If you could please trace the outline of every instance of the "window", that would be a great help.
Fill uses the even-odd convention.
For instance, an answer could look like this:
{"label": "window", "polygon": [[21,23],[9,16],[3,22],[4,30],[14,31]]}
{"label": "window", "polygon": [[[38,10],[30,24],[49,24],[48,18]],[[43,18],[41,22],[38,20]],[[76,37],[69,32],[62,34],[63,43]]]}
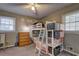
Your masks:
{"label": "window", "polygon": [[68,14],[64,16],[64,25],[65,31],[79,31],[79,12],[73,12],[75,13]]}
{"label": "window", "polygon": [[0,16],[0,31],[14,31],[15,29],[15,18],[11,17]]}

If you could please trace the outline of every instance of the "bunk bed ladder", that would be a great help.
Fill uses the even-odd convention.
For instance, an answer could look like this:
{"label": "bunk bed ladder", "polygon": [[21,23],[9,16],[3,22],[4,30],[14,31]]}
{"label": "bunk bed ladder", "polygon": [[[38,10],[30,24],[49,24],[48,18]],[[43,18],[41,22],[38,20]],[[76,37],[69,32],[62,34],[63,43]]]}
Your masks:
{"label": "bunk bed ladder", "polygon": [[[42,44],[45,36],[45,30],[43,28],[41,31],[40,29],[39,40],[39,42],[41,38],[41,42]],[[41,48],[40,50],[38,55],[42,54],[41,53]]]}

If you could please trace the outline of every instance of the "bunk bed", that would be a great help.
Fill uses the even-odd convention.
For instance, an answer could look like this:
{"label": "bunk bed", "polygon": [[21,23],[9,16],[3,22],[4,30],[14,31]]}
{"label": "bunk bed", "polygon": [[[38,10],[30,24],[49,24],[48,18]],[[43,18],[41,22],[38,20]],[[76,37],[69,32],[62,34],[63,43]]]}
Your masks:
{"label": "bunk bed", "polygon": [[[35,52],[36,51],[36,55],[38,55],[38,56],[40,55],[40,56],[43,56],[43,55],[56,56],[63,50],[63,39],[64,39],[64,31],[61,29],[61,27],[59,23],[54,23],[54,22],[48,21],[46,23],[44,27],[42,26],[42,23],[38,23],[38,25],[33,25],[33,27],[31,28],[31,33],[32,33],[32,39],[36,46]],[[39,26],[38,26],[39,25]]]}

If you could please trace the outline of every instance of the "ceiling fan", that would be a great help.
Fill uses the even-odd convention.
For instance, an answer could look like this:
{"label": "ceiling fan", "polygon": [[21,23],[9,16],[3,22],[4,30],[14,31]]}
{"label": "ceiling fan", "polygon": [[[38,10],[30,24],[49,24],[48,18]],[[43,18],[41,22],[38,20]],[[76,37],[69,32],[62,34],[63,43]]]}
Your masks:
{"label": "ceiling fan", "polygon": [[38,7],[40,7],[40,5],[36,3],[19,3],[15,5],[20,6],[22,6],[20,7],[31,9],[36,16],[38,15]]}

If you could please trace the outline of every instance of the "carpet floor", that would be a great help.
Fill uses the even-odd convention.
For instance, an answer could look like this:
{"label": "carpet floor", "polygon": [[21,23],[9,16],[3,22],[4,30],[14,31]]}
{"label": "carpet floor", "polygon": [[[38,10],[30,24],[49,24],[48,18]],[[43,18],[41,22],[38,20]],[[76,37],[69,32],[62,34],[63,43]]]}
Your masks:
{"label": "carpet floor", "polygon": [[[32,43],[31,45],[23,47],[13,47],[0,50],[0,56],[35,56],[35,47]],[[72,55],[63,51],[63,52],[58,55],[60,56],[72,56]]]}
{"label": "carpet floor", "polygon": [[35,54],[35,49],[34,45],[29,45],[31,46],[19,47],[13,47],[0,50],[0,56],[34,56]]}

